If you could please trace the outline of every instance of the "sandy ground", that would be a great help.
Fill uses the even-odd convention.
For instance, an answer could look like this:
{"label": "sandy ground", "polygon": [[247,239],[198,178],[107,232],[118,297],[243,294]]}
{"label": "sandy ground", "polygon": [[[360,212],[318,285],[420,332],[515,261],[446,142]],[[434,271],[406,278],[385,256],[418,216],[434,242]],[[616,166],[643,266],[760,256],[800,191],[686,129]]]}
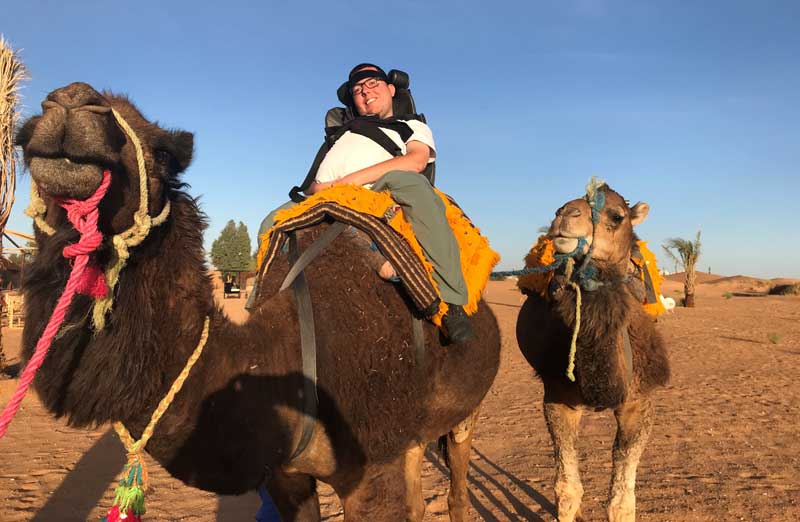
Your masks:
{"label": "sandy ground", "polygon": [[[697,309],[678,309],[659,321],[671,349],[673,382],[656,396],[658,417],[653,436],[641,462],[637,491],[640,522],[783,521],[800,520],[800,451],[797,443],[800,411],[800,297],[750,297],[749,280],[709,278],[699,286]],[[471,520],[554,521],[551,448],[541,411],[542,387],[516,348],[514,329],[521,298],[511,282],[490,282],[485,295],[498,317],[503,335],[502,363],[498,377],[483,406],[470,471]],[[111,503],[114,485],[124,463],[124,449],[106,425],[94,431],[71,430],[45,413],[33,392],[29,394],[4,440],[0,441],[0,521],[97,521]],[[256,496],[219,497],[184,486],[151,462],[153,489],[148,495],[148,521],[252,521],[259,504]],[[614,425],[610,412],[590,413],[584,417],[580,447],[585,492],[583,508],[588,520],[603,520]],[[441,460],[429,449],[423,472],[427,522],[446,522],[447,481]],[[325,521],[342,521],[340,504],[330,488],[319,485]],[[4,329],[3,346],[12,363],[18,358],[19,330]],[[242,309],[243,299],[222,302],[231,317],[241,321],[246,315]],[[17,381],[0,379],[0,404],[5,405]],[[680,283],[668,280],[663,294],[680,298]]]}

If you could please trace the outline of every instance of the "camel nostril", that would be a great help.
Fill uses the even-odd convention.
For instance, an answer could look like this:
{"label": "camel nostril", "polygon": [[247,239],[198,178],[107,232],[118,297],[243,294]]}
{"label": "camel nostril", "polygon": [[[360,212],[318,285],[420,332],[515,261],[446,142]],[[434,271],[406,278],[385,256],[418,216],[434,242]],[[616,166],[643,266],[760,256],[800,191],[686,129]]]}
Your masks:
{"label": "camel nostril", "polygon": [[86,105],[72,110],[76,111],[85,111],[94,113],[99,114],[106,114],[111,112],[111,107],[99,105]]}

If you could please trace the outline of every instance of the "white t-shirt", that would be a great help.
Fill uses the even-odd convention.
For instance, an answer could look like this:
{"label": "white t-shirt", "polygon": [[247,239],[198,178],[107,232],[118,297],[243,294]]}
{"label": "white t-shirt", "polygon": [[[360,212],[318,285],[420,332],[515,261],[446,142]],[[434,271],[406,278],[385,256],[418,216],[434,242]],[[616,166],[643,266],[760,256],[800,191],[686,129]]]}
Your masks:
{"label": "white t-shirt", "polygon": [[[336,142],[328,152],[320,165],[315,178],[316,182],[330,182],[362,169],[379,163],[391,159],[392,155],[376,142],[364,136],[347,131]],[[431,163],[435,161],[435,145],[431,130],[425,123],[417,120],[399,120],[404,122],[414,131],[407,141],[418,141],[428,146],[431,150],[428,162]],[[398,132],[384,128],[380,129],[400,147],[402,154],[406,154],[407,148]],[[370,189],[371,183],[364,186]]]}

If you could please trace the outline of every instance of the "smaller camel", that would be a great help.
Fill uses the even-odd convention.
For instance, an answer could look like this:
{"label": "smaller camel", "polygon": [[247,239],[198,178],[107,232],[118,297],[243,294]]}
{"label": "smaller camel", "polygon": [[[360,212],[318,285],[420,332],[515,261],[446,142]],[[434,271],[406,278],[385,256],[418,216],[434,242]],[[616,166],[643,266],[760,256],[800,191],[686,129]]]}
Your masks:
{"label": "smaller camel", "polygon": [[[556,271],[543,293],[530,292],[520,311],[517,324],[517,338],[521,350],[544,384],[544,414],[553,443],[556,464],[555,491],[559,522],[583,521],[580,508],[583,489],[580,479],[576,446],[583,409],[613,409],[617,422],[617,432],[613,450],[613,469],[607,511],[609,522],[633,522],[635,518],[635,483],[637,466],[653,427],[654,415],[651,396],[654,389],[668,383],[669,366],[665,344],[655,328],[653,319],[643,311],[643,287],[631,259],[638,241],[632,227],[644,221],[650,208],[643,201],[631,207],[620,195],[604,184],[590,187],[586,198],[573,199],[559,209],[548,232],[558,259],[569,254],[575,258]],[[566,376],[577,315],[579,322],[574,354],[574,382]],[[523,277],[519,285],[525,291]]]}

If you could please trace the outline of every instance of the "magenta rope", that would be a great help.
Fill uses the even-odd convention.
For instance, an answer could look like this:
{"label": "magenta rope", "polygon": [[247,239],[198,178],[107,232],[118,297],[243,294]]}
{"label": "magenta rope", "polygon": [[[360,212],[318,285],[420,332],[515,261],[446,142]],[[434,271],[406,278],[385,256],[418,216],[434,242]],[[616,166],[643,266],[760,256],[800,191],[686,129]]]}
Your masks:
{"label": "magenta rope", "polygon": [[13,396],[0,415],[0,439],[4,436],[8,427],[16,413],[37,371],[42,364],[55,336],[63,322],[73,297],[77,292],[97,298],[105,296],[108,291],[103,274],[97,265],[90,263],[89,254],[98,248],[102,241],[102,236],[97,227],[99,212],[97,206],[109,187],[111,176],[107,169],[103,174],[102,182],[94,194],[85,200],[64,199],[57,202],[66,210],[69,220],[80,234],[79,241],[64,248],[63,252],[64,258],[74,258],[74,264],[65,288],[37,345],[33,355],[25,367]]}

